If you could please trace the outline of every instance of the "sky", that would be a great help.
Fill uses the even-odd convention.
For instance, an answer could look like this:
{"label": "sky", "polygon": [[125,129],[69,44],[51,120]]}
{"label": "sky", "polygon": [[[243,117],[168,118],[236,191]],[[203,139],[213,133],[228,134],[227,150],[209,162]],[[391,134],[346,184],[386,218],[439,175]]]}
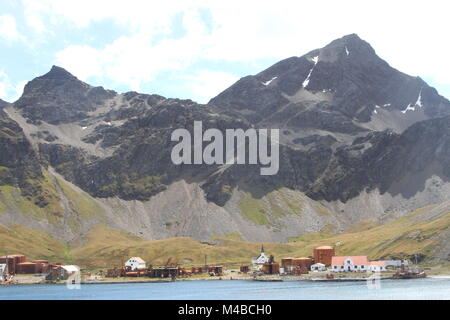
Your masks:
{"label": "sky", "polygon": [[408,74],[421,77],[446,97],[450,99],[450,45],[448,40],[450,3],[446,0],[410,1],[395,0],[361,1],[339,0],[306,1],[226,0],[169,0],[163,1],[131,0],[0,0],[0,99],[12,102],[19,98],[27,81],[48,72],[53,64],[61,66],[85,82],[121,92],[134,91],[176,98],[188,98],[203,104],[244,76],[257,73],[282,59],[307,53],[347,34],[356,33],[373,46],[378,55],[394,67]]}

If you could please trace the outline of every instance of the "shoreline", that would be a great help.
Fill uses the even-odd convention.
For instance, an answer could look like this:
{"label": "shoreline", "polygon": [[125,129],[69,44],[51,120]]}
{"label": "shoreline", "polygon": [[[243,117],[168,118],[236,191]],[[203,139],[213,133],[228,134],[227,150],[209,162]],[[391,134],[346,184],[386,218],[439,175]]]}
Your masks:
{"label": "shoreline", "polygon": [[[170,283],[188,281],[240,281],[263,282],[357,282],[370,281],[370,278],[361,277],[328,279],[323,278],[294,278],[290,277],[285,279],[281,278],[263,278],[255,279],[251,277],[241,278],[211,278],[177,279],[174,281],[170,280],[150,279],[132,281],[134,280],[102,281],[84,281],[79,284],[82,285],[107,284],[132,284],[155,283]],[[39,285],[66,285],[66,281],[58,281],[60,282],[30,283],[22,283],[0,284],[0,288],[3,286],[16,286]],[[450,280],[450,275],[433,275],[422,279]],[[397,279],[390,276],[384,276],[378,280],[419,280],[417,279]]]}

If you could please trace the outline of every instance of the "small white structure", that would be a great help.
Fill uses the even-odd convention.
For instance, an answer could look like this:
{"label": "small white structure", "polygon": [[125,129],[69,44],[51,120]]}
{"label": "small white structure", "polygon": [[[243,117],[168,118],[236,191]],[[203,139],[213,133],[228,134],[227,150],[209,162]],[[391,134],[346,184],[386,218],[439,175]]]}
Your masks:
{"label": "small white structure", "polygon": [[0,282],[5,281],[6,281],[8,273],[8,265],[6,264],[0,264]]}
{"label": "small white structure", "polygon": [[320,263],[316,263],[316,264],[311,265],[311,271],[326,271],[326,267],[325,264]]}
{"label": "small white structure", "polygon": [[371,261],[370,264],[370,271],[373,272],[385,272],[386,270],[386,266],[384,261]]}
{"label": "small white structure", "polygon": [[366,272],[370,270],[370,262],[368,261],[367,256],[332,256],[331,269],[334,272]]}
{"label": "small white structure", "polygon": [[61,265],[61,268],[65,270],[68,274],[72,274],[76,272],[79,272],[80,270],[81,269],[77,266],[73,265]]}
{"label": "small white structure", "polygon": [[74,265],[62,265],[57,269],[58,271],[58,277],[61,279],[67,280],[70,277],[74,275],[80,275],[80,269],[78,266]]}
{"label": "small white structure", "polygon": [[132,257],[125,263],[125,267],[130,267],[132,271],[133,270],[140,269],[145,269],[146,267],[146,263],[142,258],[138,257]]}
{"label": "small white structure", "polygon": [[264,247],[262,245],[260,254],[259,256],[252,259],[252,264],[257,265],[263,265],[263,264],[268,262],[269,261],[269,257],[266,256],[264,251]]}

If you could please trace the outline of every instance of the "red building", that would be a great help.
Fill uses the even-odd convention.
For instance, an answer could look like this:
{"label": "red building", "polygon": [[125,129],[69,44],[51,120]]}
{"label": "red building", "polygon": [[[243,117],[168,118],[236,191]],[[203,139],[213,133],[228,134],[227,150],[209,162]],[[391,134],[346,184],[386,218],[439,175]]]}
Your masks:
{"label": "red building", "polygon": [[323,246],[315,248],[314,248],[313,252],[315,263],[321,263],[325,265],[326,266],[330,266],[332,261],[332,257],[335,255],[335,251],[333,247],[329,246]]}
{"label": "red building", "polygon": [[38,270],[38,264],[31,262],[24,262],[16,265],[16,274],[34,274],[39,273]]}
{"label": "red building", "polygon": [[305,274],[309,272],[311,266],[314,262],[315,261],[311,258],[307,257],[303,257],[299,258],[283,258],[281,261],[283,269],[284,267],[284,272],[288,274]]}
{"label": "red building", "polygon": [[16,274],[16,267],[17,265],[26,261],[26,255],[14,254],[13,255],[9,255],[0,257],[0,264],[7,264],[8,266],[8,272],[11,274]]}

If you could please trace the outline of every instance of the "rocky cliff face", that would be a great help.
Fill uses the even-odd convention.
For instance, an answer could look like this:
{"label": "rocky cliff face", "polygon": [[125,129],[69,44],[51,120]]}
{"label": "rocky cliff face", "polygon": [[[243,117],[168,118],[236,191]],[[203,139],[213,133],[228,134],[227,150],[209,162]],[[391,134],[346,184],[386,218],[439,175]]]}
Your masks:
{"label": "rocky cliff face", "polygon": [[[212,235],[239,232],[244,239],[282,241],[302,233],[327,230],[335,232],[345,230],[361,221],[372,220],[378,223],[400,216],[417,208],[448,199],[450,172],[450,103],[422,80],[399,72],[378,57],[370,45],[355,35],[348,35],[301,57],[293,57],[282,61],[256,75],[243,78],[203,106],[189,100],[167,99],[161,96],[131,92],[120,94],[84,83],[63,69],[56,66],[47,74],[28,83],[21,98],[15,104],[6,106],[0,115],[2,132],[6,132],[1,143],[9,151],[1,154],[0,165],[18,171],[1,178],[4,183],[24,188],[25,181],[40,180],[41,170],[55,170],[60,177],[80,188],[83,195],[101,206],[108,217],[108,224],[152,239],[173,236],[190,236],[206,239]],[[280,170],[276,176],[260,176],[259,165],[173,165],[169,157],[173,146],[170,136],[174,129],[185,128],[192,132],[194,120],[202,120],[204,128],[276,128],[280,129]],[[89,227],[89,222],[83,222],[83,230]]]}
{"label": "rocky cliff face", "polygon": [[[37,154],[34,151],[19,125],[14,121],[10,119],[4,111],[0,110],[0,185],[5,185],[16,186],[20,188],[23,195],[30,197],[35,196],[40,196],[39,181],[43,178]],[[41,196],[40,200],[45,201]]]}

